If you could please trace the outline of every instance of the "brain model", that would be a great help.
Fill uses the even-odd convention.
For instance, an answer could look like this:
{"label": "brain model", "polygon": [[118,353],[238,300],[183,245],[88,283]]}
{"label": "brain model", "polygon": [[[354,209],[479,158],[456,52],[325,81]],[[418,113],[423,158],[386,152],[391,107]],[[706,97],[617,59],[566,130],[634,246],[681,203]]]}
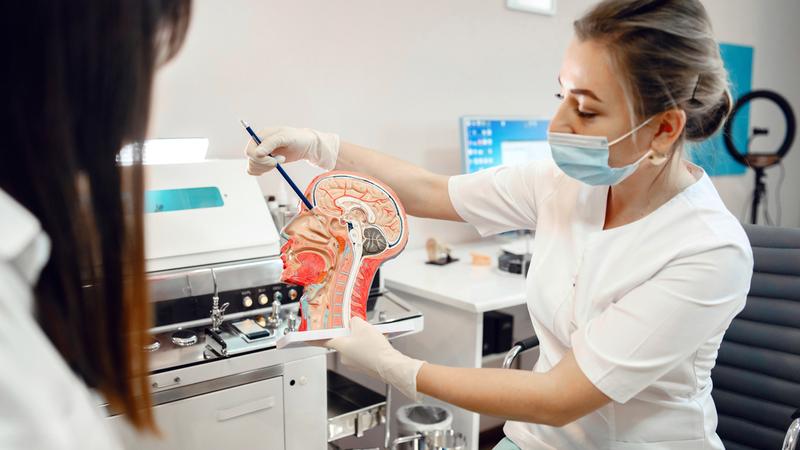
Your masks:
{"label": "brain model", "polygon": [[366,303],[374,274],[383,262],[396,256],[402,251],[408,240],[407,220],[404,209],[391,189],[377,180],[360,174],[338,171],[320,175],[309,184],[305,194],[314,207],[310,212],[304,205],[299,215],[282,230],[282,237],[287,240],[281,251],[284,264],[282,279],[286,282],[305,286],[300,302],[301,323],[299,331],[305,331],[344,328],[348,327],[350,317],[356,316],[366,319]]}

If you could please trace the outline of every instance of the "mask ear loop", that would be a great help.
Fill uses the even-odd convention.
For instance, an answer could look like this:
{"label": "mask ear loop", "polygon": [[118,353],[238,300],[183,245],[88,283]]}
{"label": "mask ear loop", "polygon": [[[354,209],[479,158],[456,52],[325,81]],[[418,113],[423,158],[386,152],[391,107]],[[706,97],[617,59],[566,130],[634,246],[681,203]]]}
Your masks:
{"label": "mask ear loop", "polygon": [[[656,152],[651,149],[649,149],[645,154],[632,164],[638,164],[646,158],[650,161],[655,165],[660,165],[666,160],[666,156],[660,155],[656,157]],[[652,121],[655,116],[652,116],[625,134],[616,139],[608,144],[609,148],[614,145],[629,137]],[[656,158],[661,158],[661,161],[657,161]]]}
{"label": "mask ear loop", "polygon": [[619,137],[613,141],[608,144],[610,147],[616,144],[629,137],[634,133],[648,124],[656,116],[652,116],[639,125],[634,128],[627,133]]}

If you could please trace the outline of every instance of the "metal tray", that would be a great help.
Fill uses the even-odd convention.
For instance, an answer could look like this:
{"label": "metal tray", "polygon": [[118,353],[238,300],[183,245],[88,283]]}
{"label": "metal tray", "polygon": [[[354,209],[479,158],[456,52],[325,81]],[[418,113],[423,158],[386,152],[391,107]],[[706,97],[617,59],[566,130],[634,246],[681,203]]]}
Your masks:
{"label": "metal tray", "polygon": [[375,392],[335,372],[327,371],[328,401],[328,442],[350,436],[361,437],[368,430],[385,423],[386,419],[386,399],[384,395]]}

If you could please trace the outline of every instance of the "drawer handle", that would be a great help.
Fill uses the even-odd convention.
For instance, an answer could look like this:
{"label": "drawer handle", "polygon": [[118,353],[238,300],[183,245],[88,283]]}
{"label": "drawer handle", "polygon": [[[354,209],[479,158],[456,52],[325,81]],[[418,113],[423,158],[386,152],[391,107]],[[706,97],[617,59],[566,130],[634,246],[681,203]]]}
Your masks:
{"label": "drawer handle", "polygon": [[255,412],[272,408],[275,404],[275,397],[268,397],[266,398],[258,399],[247,403],[230,408],[219,410],[217,412],[217,420],[221,422]]}
{"label": "drawer handle", "polygon": [[159,384],[157,381],[152,383],[152,388],[154,389],[158,389],[176,385],[180,384],[181,380],[181,378],[177,376],[172,380],[172,383],[163,384]]}

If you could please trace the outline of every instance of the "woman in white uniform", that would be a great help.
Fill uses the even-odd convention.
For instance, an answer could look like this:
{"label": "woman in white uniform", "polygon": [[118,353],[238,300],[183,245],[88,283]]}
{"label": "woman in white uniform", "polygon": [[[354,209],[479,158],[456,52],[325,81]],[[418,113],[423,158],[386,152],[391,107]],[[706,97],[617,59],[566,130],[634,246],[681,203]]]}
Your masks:
{"label": "woman in white uniform", "polygon": [[124,175],[115,160],[122,145],[145,138],[154,69],[178,50],[189,19],[189,0],[118,1],[96,0],[30,0],[5,7],[0,15],[0,39],[4,64],[0,80],[0,137],[0,386],[0,449],[110,450],[122,447],[108,427],[100,401],[87,388],[97,389],[116,413],[122,413],[139,430],[154,430],[147,379],[147,356],[141,349],[147,338],[149,304],[144,280],[142,174],[137,162]]}
{"label": "woman in white uniform", "polygon": [[549,138],[554,162],[495,168],[470,175],[445,177],[379,153],[340,141],[336,135],[305,129],[281,128],[267,130],[263,145],[247,147],[250,174],[261,174],[279,161],[308,160],[324,168],[365,172],[390,184],[412,215],[472,223],[483,236],[515,229],[536,229],[532,263],[527,282],[527,303],[541,349],[534,371],[443,367],[410,358],[394,350],[384,337],[363,321],[354,320],[352,335],[326,343],[340,352],[343,362],[379,377],[413,398],[420,392],[480,413],[509,418],[499,449],[721,449],[710,376],[723,333],[744,305],[752,270],[752,253],[741,225],[726,209],[706,173],[683,158],[685,142],[705,140],[720,128],[732,107],[727,78],[706,12],[698,0],[605,0],[574,23],[575,35],[558,74],[560,106],[552,119]]}

